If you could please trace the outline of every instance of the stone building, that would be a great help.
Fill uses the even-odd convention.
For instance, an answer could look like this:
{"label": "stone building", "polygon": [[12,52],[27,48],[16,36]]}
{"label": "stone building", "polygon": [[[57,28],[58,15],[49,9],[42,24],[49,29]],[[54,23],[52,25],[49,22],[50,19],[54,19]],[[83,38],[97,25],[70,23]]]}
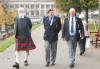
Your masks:
{"label": "stone building", "polygon": [[[54,4],[53,0],[10,0],[8,3],[8,7],[10,8],[14,8],[14,9],[16,12],[19,7],[24,7],[25,9],[27,17],[28,15],[33,21],[37,20],[36,21],[42,17],[47,15],[47,13],[48,9],[53,8],[54,8]],[[56,10],[55,11],[56,13]]]}

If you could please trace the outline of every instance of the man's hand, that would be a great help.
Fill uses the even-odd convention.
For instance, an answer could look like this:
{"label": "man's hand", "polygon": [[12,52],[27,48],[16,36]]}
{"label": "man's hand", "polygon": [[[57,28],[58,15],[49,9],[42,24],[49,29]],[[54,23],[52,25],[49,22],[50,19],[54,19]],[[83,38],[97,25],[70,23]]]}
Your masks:
{"label": "man's hand", "polygon": [[63,41],[65,41],[65,38],[62,38]]}

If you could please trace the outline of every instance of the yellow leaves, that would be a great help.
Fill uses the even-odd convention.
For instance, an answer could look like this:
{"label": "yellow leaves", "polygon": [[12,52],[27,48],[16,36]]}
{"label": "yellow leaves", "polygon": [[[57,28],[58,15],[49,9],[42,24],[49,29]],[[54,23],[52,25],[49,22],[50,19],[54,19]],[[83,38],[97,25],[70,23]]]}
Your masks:
{"label": "yellow leaves", "polygon": [[3,13],[3,8],[1,4],[0,5],[0,15],[4,14]]}
{"label": "yellow leaves", "polygon": [[3,8],[1,4],[0,5],[0,25],[5,24],[10,25],[14,24],[14,17],[18,14],[13,10],[15,9],[9,9],[7,13],[5,13]]}
{"label": "yellow leaves", "polygon": [[5,16],[4,18],[5,14],[2,6],[0,3],[0,25],[6,23],[4,22]]}
{"label": "yellow leaves", "polygon": [[13,18],[18,14],[14,11],[15,10],[11,8],[12,9],[9,9],[7,14],[9,14],[7,15]]}
{"label": "yellow leaves", "polygon": [[60,13],[66,13],[64,11],[59,8],[56,8],[57,12]]}
{"label": "yellow leaves", "polygon": [[91,9],[99,7],[98,6],[98,1],[100,1],[100,0],[80,0],[80,2],[82,5],[81,4],[82,8],[86,8]]}
{"label": "yellow leaves", "polygon": [[80,2],[84,2],[84,0],[80,0]]}
{"label": "yellow leaves", "polygon": [[14,8],[13,10],[12,8],[8,10],[7,14],[9,18],[8,17],[9,20],[7,24],[7,25],[11,25],[14,24],[14,17],[18,15],[17,14],[14,10]]}

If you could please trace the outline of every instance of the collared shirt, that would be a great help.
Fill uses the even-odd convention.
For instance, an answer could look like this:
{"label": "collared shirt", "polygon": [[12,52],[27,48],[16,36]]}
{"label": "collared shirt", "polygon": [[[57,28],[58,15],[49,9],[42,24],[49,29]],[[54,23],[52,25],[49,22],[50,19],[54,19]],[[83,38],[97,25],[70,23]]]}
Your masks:
{"label": "collared shirt", "polygon": [[[76,20],[75,16],[73,17],[70,16],[69,25],[69,34],[72,36],[76,35]],[[72,24],[72,17],[73,19],[73,25],[74,23],[73,28],[74,26],[73,31],[74,32],[71,32],[72,26],[71,28]]]}

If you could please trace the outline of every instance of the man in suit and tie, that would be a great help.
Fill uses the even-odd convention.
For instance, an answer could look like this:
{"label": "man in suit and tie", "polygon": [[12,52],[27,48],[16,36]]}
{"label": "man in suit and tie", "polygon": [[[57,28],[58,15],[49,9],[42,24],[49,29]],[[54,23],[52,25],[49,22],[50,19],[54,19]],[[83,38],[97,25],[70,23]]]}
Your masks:
{"label": "man in suit and tie", "polygon": [[[55,65],[56,56],[57,48],[58,32],[59,33],[61,26],[61,22],[59,17],[54,15],[54,10],[53,9],[49,9],[48,11],[48,15],[46,18],[45,16],[43,20],[45,32],[44,33],[45,46],[46,56],[46,66],[49,66],[51,62],[51,65]],[[50,61],[50,59],[51,59],[51,60]]]}
{"label": "man in suit and tie", "polygon": [[81,34],[81,39],[84,39],[84,30],[83,25],[81,19],[75,16],[76,13],[74,8],[71,8],[69,11],[69,15],[71,16],[66,17],[64,21],[64,27],[62,33],[62,39],[67,41],[67,44],[69,48],[69,52],[70,62],[71,62],[69,66],[72,68],[74,67],[75,61],[75,56],[77,44],[77,42],[80,38],[80,32]]}

